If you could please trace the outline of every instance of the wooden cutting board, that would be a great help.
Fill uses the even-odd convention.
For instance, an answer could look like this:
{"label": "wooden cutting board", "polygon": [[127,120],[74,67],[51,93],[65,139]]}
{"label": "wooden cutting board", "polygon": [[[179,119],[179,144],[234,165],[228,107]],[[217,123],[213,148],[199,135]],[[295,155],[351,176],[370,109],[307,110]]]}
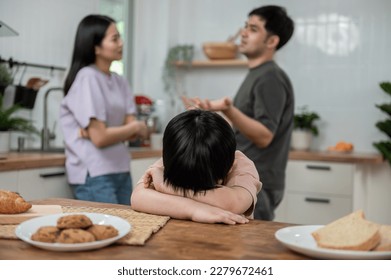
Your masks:
{"label": "wooden cutting board", "polygon": [[62,213],[62,207],[59,205],[32,205],[32,206],[27,212],[18,214],[0,214],[0,224],[18,224],[24,221],[32,218],[41,216],[46,215]]}

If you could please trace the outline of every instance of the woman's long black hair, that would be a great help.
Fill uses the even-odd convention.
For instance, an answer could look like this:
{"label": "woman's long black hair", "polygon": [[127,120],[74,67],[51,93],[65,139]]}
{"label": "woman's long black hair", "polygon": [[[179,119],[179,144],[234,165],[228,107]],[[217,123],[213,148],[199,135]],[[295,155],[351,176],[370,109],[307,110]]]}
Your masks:
{"label": "woman's long black hair", "polygon": [[235,158],[236,142],[233,130],[226,120],[217,113],[203,110],[190,110],[182,113],[173,118],[168,124],[165,130],[163,138],[163,151],[164,181],[178,190],[182,190],[186,196],[186,191],[201,192],[215,188],[218,182],[225,179],[233,164]]}
{"label": "woman's long black hair", "polygon": [[64,83],[64,95],[68,95],[67,94],[79,70],[84,67],[94,63],[96,59],[95,51],[95,47],[100,45],[110,24],[116,21],[107,16],[99,15],[88,15],[80,22],[77,31],[75,39],[73,54],[70,69]]}

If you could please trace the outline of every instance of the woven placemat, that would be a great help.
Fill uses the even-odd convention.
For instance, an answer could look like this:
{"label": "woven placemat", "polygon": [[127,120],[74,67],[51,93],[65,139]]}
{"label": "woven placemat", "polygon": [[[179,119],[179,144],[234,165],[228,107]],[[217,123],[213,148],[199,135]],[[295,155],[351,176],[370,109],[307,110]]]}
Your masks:
{"label": "woven placemat", "polygon": [[0,225],[0,239],[18,239],[16,235],[15,234],[15,227],[16,229],[17,225]]}
{"label": "woven placemat", "polygon": [[[130,233],[116,242],[119,244],[126,245],[144,245],[151,235],[156,232],[166,224],[170,217],[147,214],[128,209],[105,208],[83,207],[73,207],[67,206],[62,208],[64,213],[88,212],[89,213],[99,213],[112,215],[120,217],[128,221],[132,226]],[[0,225],[0,238],[7,239],[17,239],[15,232],[16,225]]]}

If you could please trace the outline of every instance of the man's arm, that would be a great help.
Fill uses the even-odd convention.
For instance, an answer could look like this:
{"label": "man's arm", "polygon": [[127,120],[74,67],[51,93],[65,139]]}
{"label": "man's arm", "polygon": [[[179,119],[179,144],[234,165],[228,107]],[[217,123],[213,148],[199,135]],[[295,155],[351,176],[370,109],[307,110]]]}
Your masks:
{"label": "man's arm", "polygon": [[233,126],[239,130],[242,134],[253,142],[257,146],[261,148],[265,148],[272,142],[274,135],[269,129],[260,122],[254,119],[247,116],[234,106],[233,105],[221,112],[229,119]]}
{"label": "man's arm", "polygon": [[221,111],[226,117],[232,125],[236,128],[245,136],[249,139],[256,145],[261,148],[267,147],[273,139],[274,135],[268,128],[261,123],[249,117],[243,113],[233,105],[230,98],[226,97],[216,100],[211,101],[207,99],[203,100],[196,98],[192,98],[182,97],[183,102],[187,108],[192,107],[198,108],[206,110],[217,111]]}

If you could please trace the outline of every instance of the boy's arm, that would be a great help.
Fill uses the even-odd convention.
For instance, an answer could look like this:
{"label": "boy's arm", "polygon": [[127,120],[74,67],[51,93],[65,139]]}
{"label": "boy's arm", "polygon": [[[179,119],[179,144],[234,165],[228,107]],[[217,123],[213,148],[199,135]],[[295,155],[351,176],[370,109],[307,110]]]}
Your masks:
{"label": "boy's arm", "polygon": [[194,200],[189,198],[162,193],[150,188],[145,188],[143,178],[142,178],[136,186],[131,197],[131,206],[133,210],[159,215],[167,215],[173,218],[191,220],[196,222],[211,223],[240,224],[248,222],[248,219],[240,215],[203,203]]}
{"label": "boy's arm", "polygon": [[[240,152],[236,152],[235,157],[236,159],[231,171],[227,179],[226,186],[221,186],[215,189],[193,195],[190,191],[186,193],[186,197],[191,198],[194,200],[224,209],[241,215],[254,206],[256,202],[256,195],[260,190],[261,184],[259,180],[258,174],[252,161],[251,161]],[[145,186],[149,186],[152,181],[153,188],[160,192],[179,196],[183,196],[183,191],[176,191],[171,187],[163,183],[163,168],[158,168],[156,166],[147,171]]]}
{"label": "boy's arm", "polygon": [[[200,202],[239,214],[245,213],[251,206],[253,202],[253,198],[250,192],[241,186],[233,186],[229,187],[221,186],[220,187],[200,193],[194,194],[190,191],[186,192],[186,197],[194,200]],[[175,190],[170,186],[163,183],[163,170],[155,167],[149,169],[146,173],[144,181],[144,187],[150,187],[161,193],[182,197],[185,195],[182,190]]]}
{"label": "boy's arm", "polygon": [[205,203],[223,209],[227,210],[234,213],[241,214],[245,213],[253,204],[254,200],[252,194],[245,188],[241,186],[221,186],[215,189],[209,190],[205,193],[198,193],[195,195],[191,196],[191,198],[199,202]]}

